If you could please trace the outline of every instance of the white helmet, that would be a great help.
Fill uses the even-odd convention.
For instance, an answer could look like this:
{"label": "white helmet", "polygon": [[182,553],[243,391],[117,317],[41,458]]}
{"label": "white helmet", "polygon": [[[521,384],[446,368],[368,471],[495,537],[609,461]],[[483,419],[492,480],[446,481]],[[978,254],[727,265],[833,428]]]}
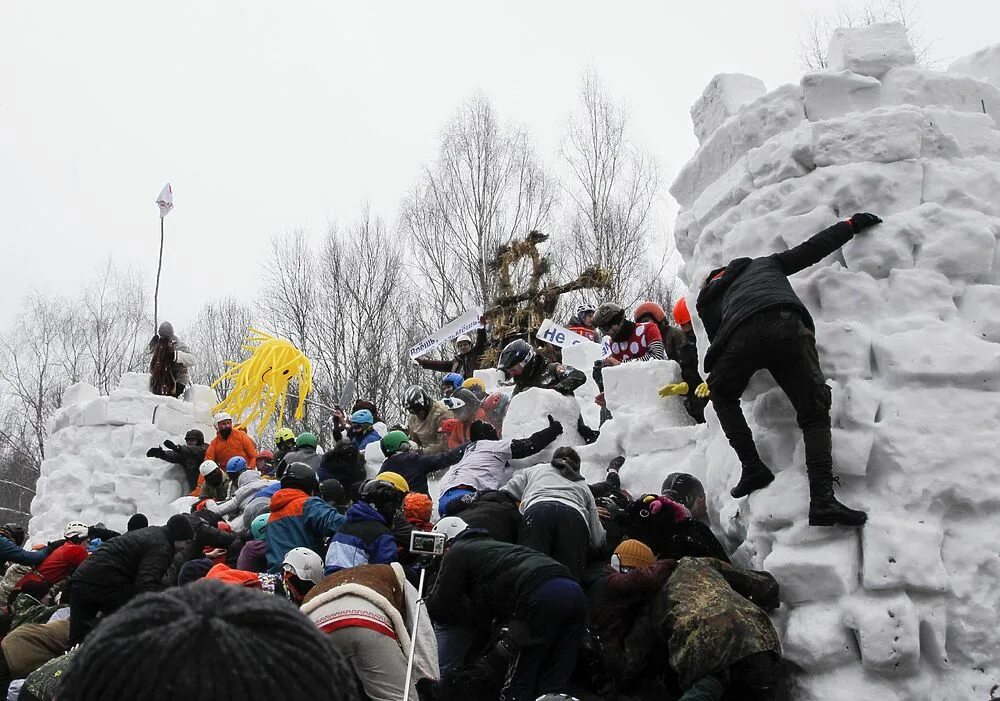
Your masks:
{"label": "white helmet", "polygon": [[452,397],[444,397],[441,401],[447,408],[454,411],[462,408],[465,406],[465,402],[458,398]]}
{"label": "white helmet", "polygon": [[217,426],[221,421],[232,421],[232,416],[225,412],[219,412],[214,417],[214,422]]}
{"label": "white helmet", "polygon": [[207,460],[200,464],[199,472],[204,478],[216,470],[219,469],[219,465],[215,461],[211,460]]}
{"label": "white helmet", "polygon": [[470,345],[474,344],[470,336],[466,334],[462,334],[457,336],[455,340],[456,345],[463,342],[469,343]]}
{"label": "white helmet", "polygon": [[73,538],[85,538],[89,537],[89,527],[85,524],[81,522],[71,522],[66,525],[64,532],[64,538],[68,539]]}
{"label": "white helmet", "polygon": [[448,516],[438,521],[433,528],[433,532],[442,533],[446,536],[446,541],[450,541],[468,528],[468,524],[462,519],[456,516]]}
{"label": "white helmet", "polygon": [[576,315],[579,320],[582,321],[584,316],[589,313],[596,313],[596,308],[592,304],[588,303],[580,304],[576,309]]}
{"label": "white helmet", "polygon": [[295,547],[287,553],[282,563],[282,570],[293,574],[303,581],[309,581],[316,585],[323,577],[323,561],[318,554],[308,548],[302,547]]}

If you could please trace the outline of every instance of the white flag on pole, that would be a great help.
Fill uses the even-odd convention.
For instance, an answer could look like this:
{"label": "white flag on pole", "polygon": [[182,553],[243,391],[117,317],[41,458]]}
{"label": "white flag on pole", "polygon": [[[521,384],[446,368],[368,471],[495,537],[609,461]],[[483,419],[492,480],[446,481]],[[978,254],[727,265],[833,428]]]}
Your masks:
{"label": "white flag on pole", "polygon": [[163,187],[156,201],[160,211],[161,220],[174,208],[172,188],[171,184],[168,182]]}

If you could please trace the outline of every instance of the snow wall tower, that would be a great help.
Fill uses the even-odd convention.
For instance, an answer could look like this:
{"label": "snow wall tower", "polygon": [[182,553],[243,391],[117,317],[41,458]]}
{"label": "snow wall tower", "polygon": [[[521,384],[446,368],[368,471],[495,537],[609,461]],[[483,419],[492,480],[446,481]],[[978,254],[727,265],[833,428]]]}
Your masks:
{"label": "snow wall tower", "polygon": [[[739,465],[711,410],[707,432],[700,439],[711,511],[746,563],[771,571],[782,585],[782,606],[775,619],[786,658],[799,667],[793,697],[802,701],[988,699],[1000,676],[1000,264],[1000,44],[958,61],[946,72],[919,67],[900,24],[837,30],[830,45],[830,67],[767,93],[755,77],[728,74],[714,77],[691,111],[700,146],[670,188],[682,207],[674,227],[691,309],[706,273],[736,257],[765,255],[792,247],[841,218],[866,210],[885,219],[818,265],[790,278],[815,320],[822,364],[833,391],[834,462],[844,503],[868,510],[871,521],[861,530],[807,526],[808,493],[802,441],[791,406],[766,372],[756,375],[742,401],[764,461],[777,473],[774,484],[742,500],[732,500],[727,491],[738,479]],[[695,319],[702,356],[709,342]]]}

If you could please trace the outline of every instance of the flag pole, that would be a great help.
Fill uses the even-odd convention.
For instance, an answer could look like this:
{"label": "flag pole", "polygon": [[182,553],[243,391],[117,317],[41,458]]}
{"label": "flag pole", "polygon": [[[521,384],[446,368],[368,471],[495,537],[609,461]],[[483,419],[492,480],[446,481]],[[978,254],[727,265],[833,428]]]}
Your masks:
{"label": "flag pole", "polygon": [[154,332],[157,328],[158,316],[158,295],[162,266],[162,262],[164,242],[164,217],[161,215],[161,230],[158,265],[154,295]]}

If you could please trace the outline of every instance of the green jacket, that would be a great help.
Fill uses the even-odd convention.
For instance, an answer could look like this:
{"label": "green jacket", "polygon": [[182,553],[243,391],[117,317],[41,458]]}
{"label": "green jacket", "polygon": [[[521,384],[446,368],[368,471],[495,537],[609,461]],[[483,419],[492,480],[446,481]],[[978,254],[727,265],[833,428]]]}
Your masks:
{"label": "green jacket", "polygon": [[56,605],[50,606],[44,605],[28,594],[21,592],[17,597],[12,608],[13,613],[10,630],[14,629],[21,625],[31,623],[42,624],[47,622],[51,616],[60,606]]}

